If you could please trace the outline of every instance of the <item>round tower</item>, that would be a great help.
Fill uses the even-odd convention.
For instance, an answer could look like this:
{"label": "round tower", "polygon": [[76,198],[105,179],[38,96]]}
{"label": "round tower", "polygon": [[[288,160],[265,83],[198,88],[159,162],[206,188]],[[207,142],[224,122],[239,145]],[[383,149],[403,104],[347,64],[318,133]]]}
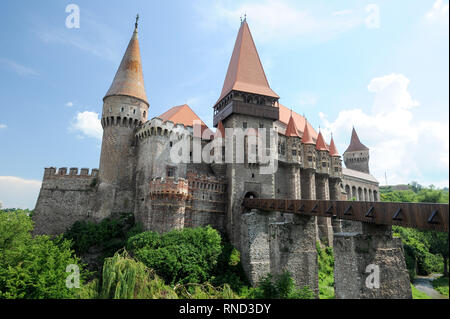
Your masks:
{"label": "round tower", "polygon": [[[135,129],[147,120],[149,105],[145,91],[138,39],[137,24],[136,20],[135,29],[113,81],[103,100],[103,108],[101,121],[103,129],[103,135],[99,171],[100,187],[112,189],[113,195],[110,190],[107,196],[114,197],[111,210],[132,211],[135,162]],[[111,203],[111,198],[107,199]]]}
{"label": "round tower", "polygon": [[350,144],[346,151],[345,151],[343,155],[346,168],[352,169],[358,171],[370,174],[369,167],[369,148],[361,143],[354,127],[353,127],[351,139]]}

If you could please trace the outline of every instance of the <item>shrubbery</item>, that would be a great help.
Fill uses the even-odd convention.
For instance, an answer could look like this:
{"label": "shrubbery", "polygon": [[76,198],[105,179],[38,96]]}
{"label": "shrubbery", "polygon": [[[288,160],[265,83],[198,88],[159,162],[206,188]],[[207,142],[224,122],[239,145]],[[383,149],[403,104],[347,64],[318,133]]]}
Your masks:
{"label": "shrubbery", "polygon": [[52,240],[47,236],[37,236],[33,238],[30,233],[33,227],[30,217],[24,212],[0,212],[0,298],[74,298],[77,288],[70,289],[66,287],[66,278],[70,274],[66,272],[66,267],[71,264],[79,265],[81,278],[81,285],[87,274],[71,249],[71,242],[60,237]]}
{"label": "shrubbery", "polygon": [[321,299],[334,299],[334,262],[333,247],[327,247],[321,248],[319,243],[317,241],[316,245],[318,256],[318,262],[319,270],[318,268],[319,282],[319,295]]}

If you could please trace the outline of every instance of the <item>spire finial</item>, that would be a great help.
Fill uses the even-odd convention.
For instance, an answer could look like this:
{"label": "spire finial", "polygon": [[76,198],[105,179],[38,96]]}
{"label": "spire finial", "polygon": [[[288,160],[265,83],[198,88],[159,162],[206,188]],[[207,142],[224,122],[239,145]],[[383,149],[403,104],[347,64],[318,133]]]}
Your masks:
{"label": "spire finial", "polygon": [[137,31],[138,26],[139,14],[137,14],[136,17],[135,27],[135,31]]}

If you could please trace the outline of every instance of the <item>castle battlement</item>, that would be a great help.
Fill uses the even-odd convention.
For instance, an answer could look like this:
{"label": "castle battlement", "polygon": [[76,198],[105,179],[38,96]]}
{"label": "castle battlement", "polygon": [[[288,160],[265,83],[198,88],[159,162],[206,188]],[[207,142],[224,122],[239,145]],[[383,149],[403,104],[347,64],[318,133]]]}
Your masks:
{"label": "castle battlement", "polygon": [[92,169],[90,175],[89,173],[89,169],[87,168],[82,168],[80,169],[80,173],[78,173],[78,168],[70,168],[68,172],[67,167],[56,168],[54,167],[48,167],[50,168],[45,168],[44,173],[44,180],[52,179],[65,178],[93,178],[98,177],[99,171],[98,169]]}
{"label": "castle battlement", "polygon": [[163,178],[157,177],[159,178],[153,178],[150,182],[150,194],[153,198],[157,195],[177,195],[177,197],[187,198],[189,194],[189,188],[188,181],[183,178],[172,178],[174,177]]}
{"label": "castle battlement", "polygon": [[174,140],[189,137],[193,135],[193,130],[192,126],[185,126],[182,124],[175,124],[171,121],[165,121],[159,118],[155,117],[143,124],[136,132],[135,137],[141,140],[148,137],[153,136],[164,136]]}

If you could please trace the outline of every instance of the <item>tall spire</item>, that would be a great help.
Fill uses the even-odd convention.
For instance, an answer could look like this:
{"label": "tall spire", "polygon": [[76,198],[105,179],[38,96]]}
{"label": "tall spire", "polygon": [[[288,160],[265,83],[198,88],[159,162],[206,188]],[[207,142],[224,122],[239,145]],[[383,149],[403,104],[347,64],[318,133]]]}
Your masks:
{"label": "tall spire", "polygon": [[347,152],[352,152],[356,151],[369,150],[366,146],[361,143],[354,127],[353,126],[352,132],[350,144],[349,146],[344,153]]}
{"label": "tall spire", "polygon": [[336,156],[336,157],[340,156],[340,155],[337,149],[333,139],[333,136],[331,136],[330,146],[329,148],[329,152],[330,156]]}
{"label": "tall spire", "polygon": [[220,97],[219,101],[231,91],[234,90],[245,92],[252,93],[278,98],[279,97],[270,87],[268,82],[249,28],[249,27],[245,18],[241,23],[236,41]]}
{"label": "tall spire", "polygon": [[104,98],[115,95],[123,95],[137,98],[149,104],[145,90],[140,53],[137,28],[138,24],[139,15],[137,15],[133,34],[111,85]]}
{"label": "tall spire", "polygon": [[328,149],[326,145],[322,134],[320,130],[319,129],[319,133],[316,142],[316,150],[323,151],[328,151]]}
{"label": "tall spire", "polygon": [[292,112],[291,110],[291,115],[285,132],[285,136],[294,137],[300,137],[298,133],[298,131],[293,118],[292,116]]}
{"label": "tall spire", "polygon": [[312,133],[310,130],[310,128],[307,121],[305,119],[305,125],[302,138],[302,143],[305,144],[315,144],[315,143],[312,137]]}

